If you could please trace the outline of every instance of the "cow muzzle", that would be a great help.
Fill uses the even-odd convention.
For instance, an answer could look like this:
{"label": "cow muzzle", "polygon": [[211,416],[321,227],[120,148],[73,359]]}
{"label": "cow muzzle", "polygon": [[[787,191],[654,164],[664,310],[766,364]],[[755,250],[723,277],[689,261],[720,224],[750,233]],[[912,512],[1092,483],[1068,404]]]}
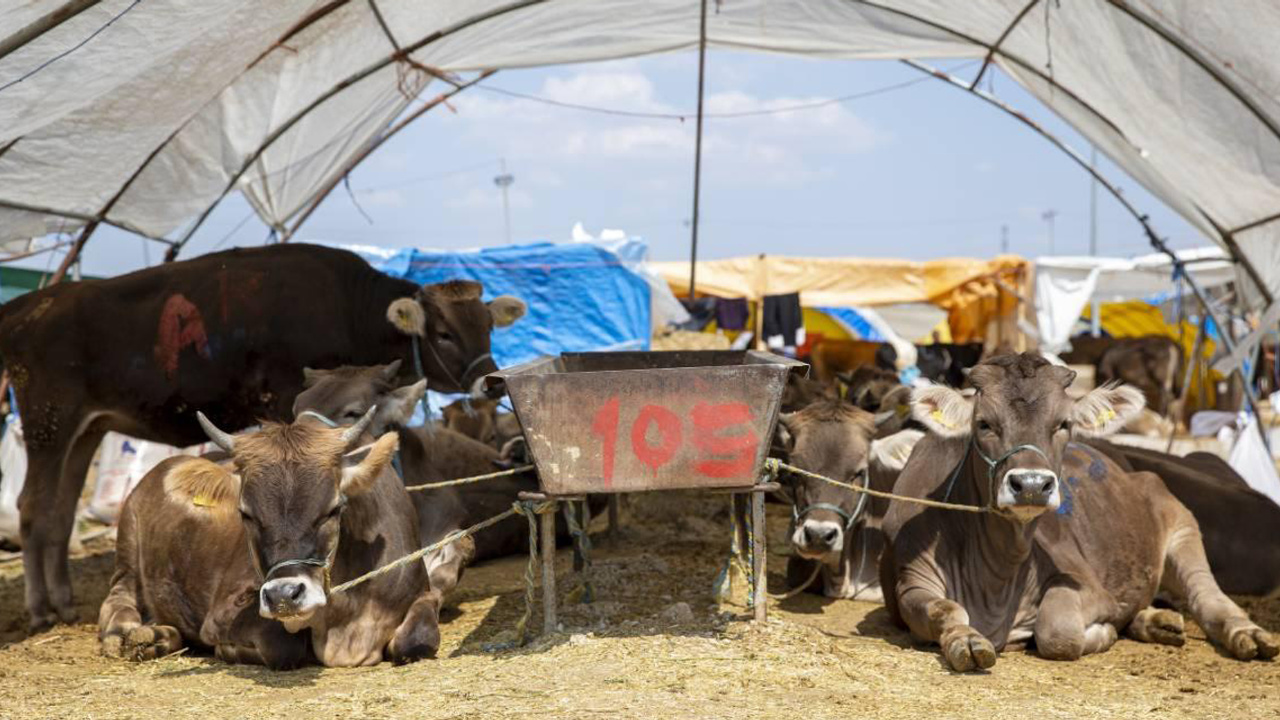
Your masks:
{"label": "cow muzzle", "polygon": [[997,509],[1004,511],[1025,522],[1037,517],[1045,512],[1057,510],[1061,502],[1058,476],[1048,469],[1033,469],[1017,468],[1005,472],[999,484],[995,500]]}
{"label": "cow muzzle", "polygon": [[262,618],[283,622],[290,632],[294,632],[305,624],[315,612],[324,607],[327,602],[323,587],[313,579],[305,575],[300,575],[269,580],[261,586],[259,613]]}
{"label": "cow muzzle", "polygon": [[807,519],[796,526],[792,536],[792,543],[798,555],[806,559],[817,560],[823,559],[842,550],[844,529],[840,523],[813,519]]}

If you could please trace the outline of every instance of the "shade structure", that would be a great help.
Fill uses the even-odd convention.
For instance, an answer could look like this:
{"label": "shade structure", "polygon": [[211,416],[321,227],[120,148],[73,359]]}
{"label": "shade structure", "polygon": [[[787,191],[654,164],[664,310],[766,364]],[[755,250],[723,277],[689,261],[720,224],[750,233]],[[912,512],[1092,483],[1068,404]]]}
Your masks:
{"label": "shade structure", "polygon": [[[454,73],[609,59],[693,48],[698,44],[698,0],[273,0],[174,0],[165,4],[132,0],[9,0],[0,15],[0,241],[104,221],[155,238],[179,238],[228,191],[242,191],[267,224],[280,228],[347,168],[427,86],[448,82]],[[713,48],[768,51],[820,58],[976,58],[997,65],[1098,146],[1107,156],[1233,255],[1248,259],[1272,289],[1280,288],[1280,42],[1280,5],[1267,0],[1209,3],[1202,0],[985,0],[723,0],[707,20],[707,43]]]}

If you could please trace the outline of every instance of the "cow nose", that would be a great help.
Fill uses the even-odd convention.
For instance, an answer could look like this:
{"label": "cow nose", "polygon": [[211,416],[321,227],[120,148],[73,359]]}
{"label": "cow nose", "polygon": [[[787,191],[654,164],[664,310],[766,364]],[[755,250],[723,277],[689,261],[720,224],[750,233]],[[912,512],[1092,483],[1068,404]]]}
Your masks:
{"label": "cow nose", "polygon": [[282,581],[273,584],[265,589],[266,599],[271,606],[276,607],[283,605],[297,605],[303,597],[306,589],[304,583],[292,581]]}
{"label": "cow nose", "polygon": [[1056,504],[1057,494],[1057,475],[1051,471],[1042,469],[1015,469],[1007,472],[1004,478],[1005,492],[1001,493],[1001,505],[1038,506],[1052,506]]}
{"label": "cow nose", "polygon": [[840,529],[833,525],[824,523],[822,524],[806,524],[804,528],[805,538],[809,545],[814,546],[834,546]]}

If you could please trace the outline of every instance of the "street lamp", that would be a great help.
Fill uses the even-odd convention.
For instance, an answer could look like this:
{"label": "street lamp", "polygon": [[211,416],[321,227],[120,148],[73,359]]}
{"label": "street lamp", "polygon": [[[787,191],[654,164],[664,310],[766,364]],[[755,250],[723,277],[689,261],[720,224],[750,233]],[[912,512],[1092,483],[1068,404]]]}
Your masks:
{"label": "street lamp", "polygon": [[509,186],[513,184],[514,180],[514,176],[506,172],[505,159],[500,159],[500,163],[501,173],[494,178],[494,183],[502,190],[503,209],[506,243],[511,245],[511,228],[510,223],[508,190]]}
{"label": "street lamp", "polygon": [[1048,252],[1050,256],[1055,254],[1054,220],[1059,213],[1053,209],[1048,209],[1042,213],[1041,218],[1047,222],[1048,226],[1048,243],[1049,247]]}

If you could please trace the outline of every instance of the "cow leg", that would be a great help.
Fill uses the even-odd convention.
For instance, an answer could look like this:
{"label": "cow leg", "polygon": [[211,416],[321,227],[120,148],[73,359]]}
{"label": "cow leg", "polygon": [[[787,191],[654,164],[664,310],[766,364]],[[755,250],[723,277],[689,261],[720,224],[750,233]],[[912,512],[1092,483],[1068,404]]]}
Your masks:
{"label": "cow leg", "polygon": [[178,628],[165,625],[140,625],[129,630],[124,636],[120,651],[120,656],[137,661],[153,660],[168,655],[187,647]]}
{"label": "cow leg", "polygon": [[1046,591],[1038,608],[1034,632],[1034,637],[1038,654],[1046,659],[1057,660],[1075,660],[1085,655],[1103,652],[1110,648],[1117,639],[1117,631],[1113,624],[1106,622],[1097,622],[1090,616],[1096,613],[1086,613],[1081,593],[1076,588],[1059,585],[1050,588]]}
{"label": "cow leg", "polygon": [[460,580],[464,570],[471,562],[475,555],[475,541],[469,536],[451,543],[428,555],[423,559],[429,578],[429,586],[439,595],[441,602],[454,589]]}
{"label": "cow leg", "polygon": [[899,611],[913,634],[919,639],[938,643],[947,662],[957,673],[991,668],[996,662],[997,654],[991,641],[969,625],[969,617],[966,610],[957,603],[922,588],[912,587],[901,593],[898,605]]}
{"label": "cow leg", "polygon": [[134,514],[130,511],[122,514],[117,532],[117,567],[112,579],[112,587],[99,612],[99,641],[102,654],[109,656],[123,656],[124,641],[128,633],[142,624],[141,614],[137,606],[138,584],[136,554],[136,524]]}
{"label": "cow leg", "polygon": [[1125,630],[1126,636],[1137,641],[1182,647],[1186,640],[1183,616],[1179,613],[1169,609],[1146,608],[1138,613]]}
{"label": "cow leg", "polygon": [[1212,575],[1204,550],[1202,538],[1194,519],[1186,508],[1177,504],[1178,518],[1167,545],[1161,588],[1179,599],[1185,600],[1193,617],[1213,641],[1239,660],[1270,659],[1280,654],[1280,638],[1264,630],[1251,621],[1246,613],[1221,591]]}
{"label": "cow leg", "polygon": [[387,649],[391,660],[398,665],[414,662],[421,659],[435,657],[440,645],[440,634],[438,624],[438,615],[442,597],[438,591],[432,589],[422,594],[409,609],[403,621],[397,628]]}
{"label": "cow leg", "polygon": [[71,623],[76,621],[68,565],[68,548],[75,521],[75,512],[92,457],[105,431],[86,431],[86,427],[64,442],[54,442],[32,450],[29,456],[28,476],[19,500],[26,586],[26,600],[30,618],[30,632],[35,633],[46,629],[58,622]]}

